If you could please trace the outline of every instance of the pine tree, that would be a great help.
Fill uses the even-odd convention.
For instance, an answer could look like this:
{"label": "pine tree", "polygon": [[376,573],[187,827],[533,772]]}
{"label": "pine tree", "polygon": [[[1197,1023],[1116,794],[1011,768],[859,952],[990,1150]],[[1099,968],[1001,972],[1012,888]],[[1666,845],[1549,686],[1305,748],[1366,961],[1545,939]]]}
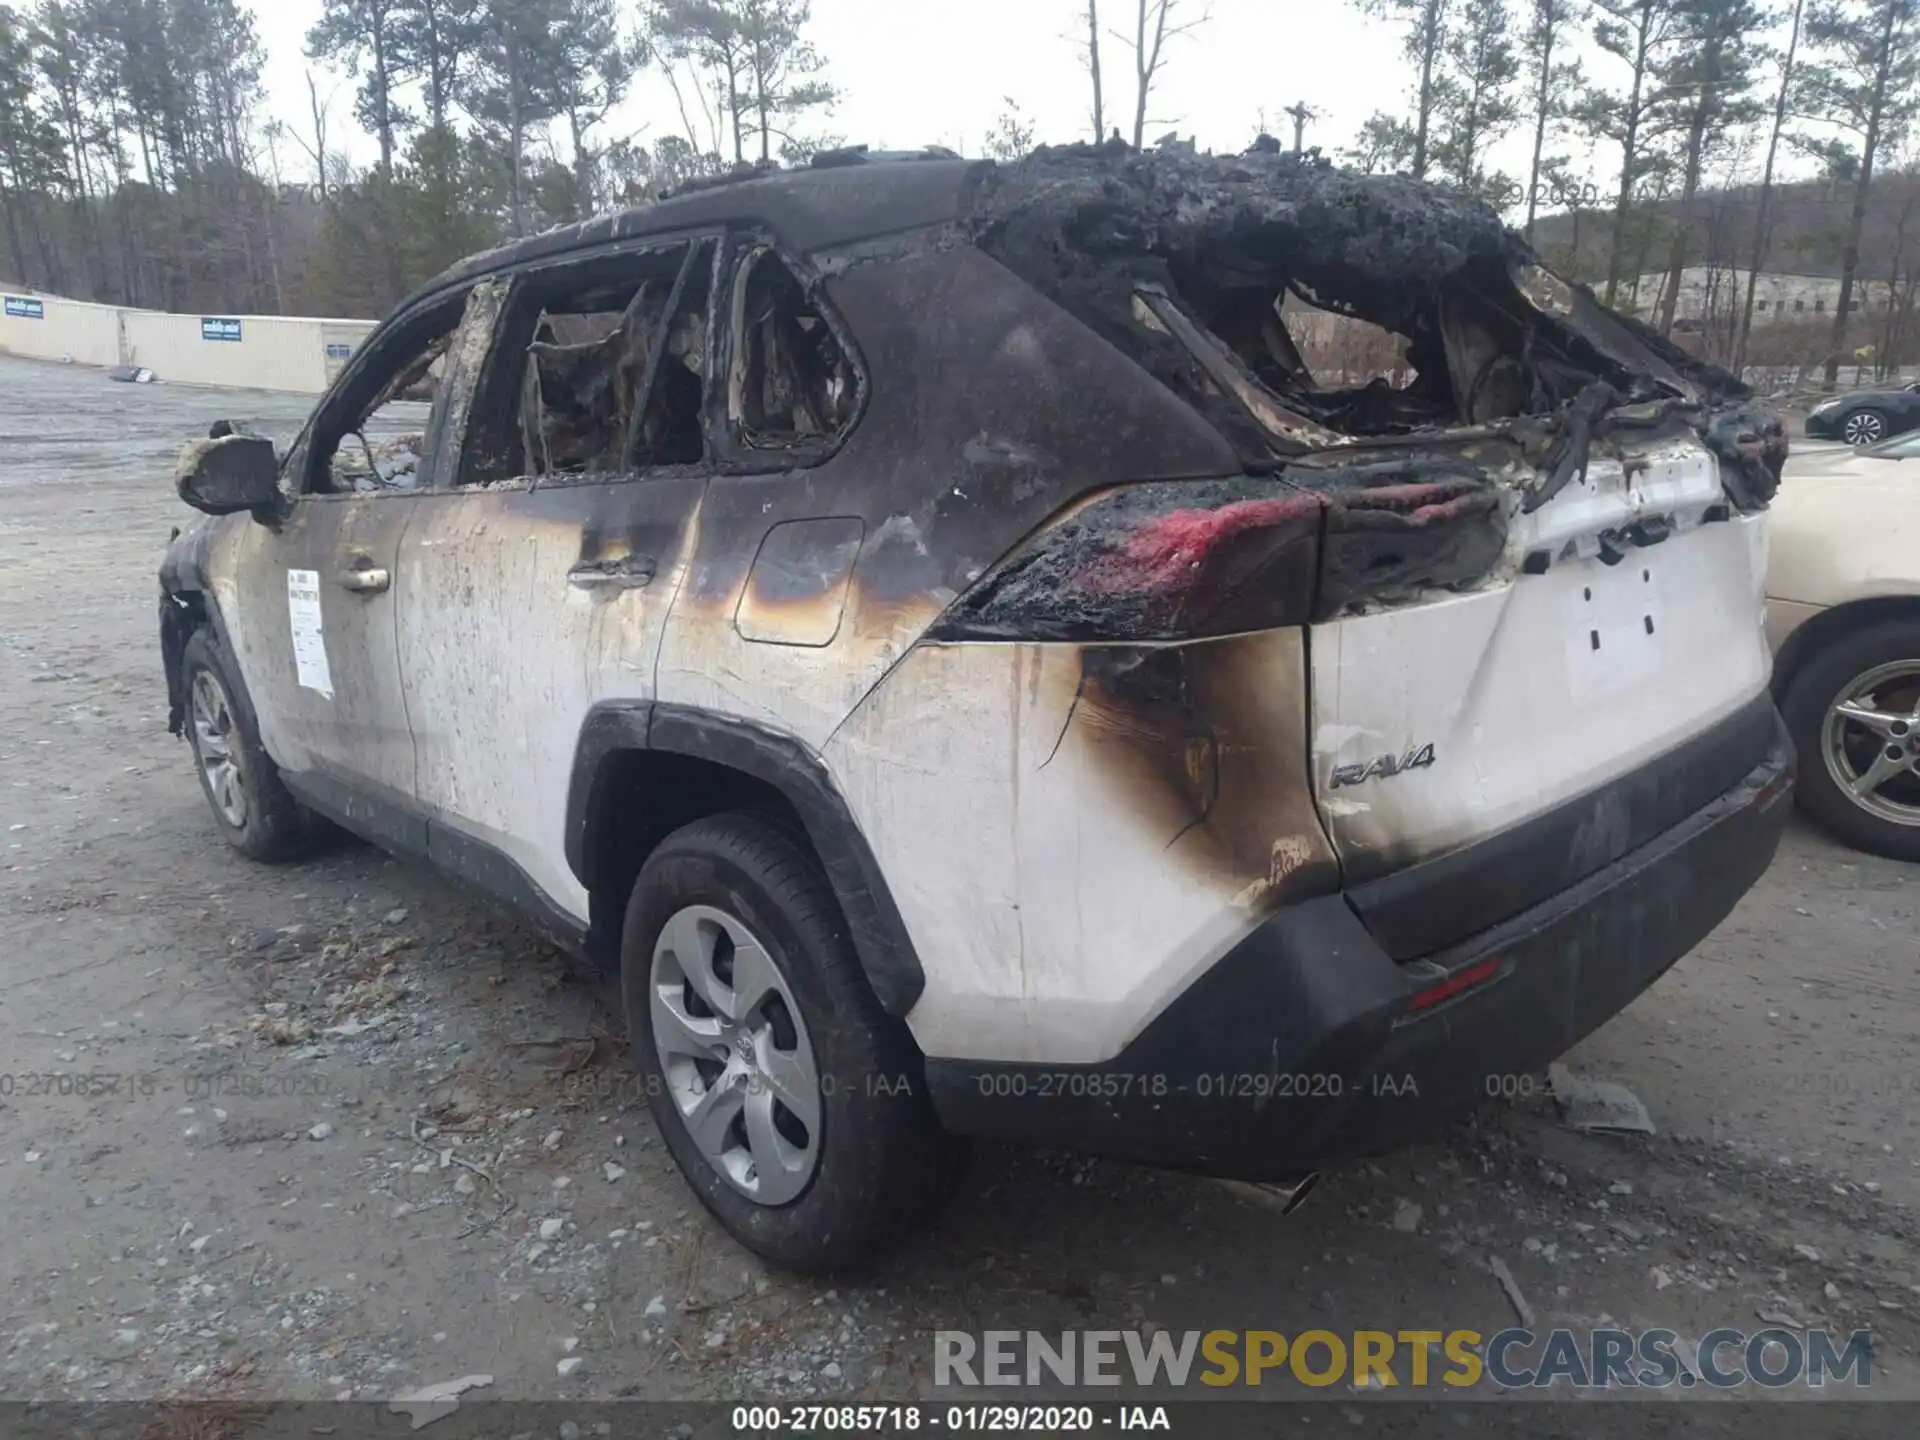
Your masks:
{"label": "pine tree", "polygon": [[1920,109],[1920,0],[1815,0],[1807,19],[1809,58],[1799,77],[1797,111],[1836,128],[1843,138],[1812,142],[1835,176],[1850,182],[1852,193],[1841,255],[1841,283],[1824,370],[1825,387],[1834,389],[1847,343],[1850,314],[1860,270],[1862,237],[1876,170],[1906,137]]}
{"label": "pine tree", "polygon": [[1581,0],[1526,0],[1525,21],[1519,46],[1525,74],[1530,84],[1534,129],[1526,195],[1525,235],[1532,241],[1543,181],[1555,162],[1545,151],[1550,133],[1571,115],[1571,100],[1583,82],[1579,60],[1569,58],[1576,29],[1585,13]]}
{"label": "pine tree", "polygon": [[[1399,20],[1407,26],[1403,49],[1417,70],[1412,122],[1405,126],[1409,169],[1415,179],[1425,179],[1430,161],[1434,113],[1439,102],[1453,0],[1362,0],[1363,11],[1376,17]],[[1376,142],[1386,138],[1385,130],[1376,125],[1372,133]]]}
{"label": "pine tree", "polygon": [[321,16],[308,33],[307,52],[311,58],[337,62],[361,79],[355,115],[379,143],[382,169],[391,173],[400,134],[413,120],[399,97],[399,89],[411,76],[401,30],[402,0],[325,0]]}
{"label": "pine tree", "polygon": [[1512,183],[1501,176],[1489,176],[1484,169],[1488,148],[1512,129],[1520,117],[1514,94],[1516,67],[1506,0],[1459,0],[1457,21],[1445,38],[1441,84],[1436,88],[1431,156],[1443,175],[1461,190],[1486,199],[1509,191]]}

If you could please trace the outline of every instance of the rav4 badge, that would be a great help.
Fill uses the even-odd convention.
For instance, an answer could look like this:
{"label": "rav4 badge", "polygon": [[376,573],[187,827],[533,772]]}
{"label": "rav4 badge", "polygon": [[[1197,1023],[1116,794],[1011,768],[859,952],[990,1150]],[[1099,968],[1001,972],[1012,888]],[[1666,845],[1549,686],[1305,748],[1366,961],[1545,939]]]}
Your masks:
{"label": "rav4 badge", "polygon": [[1406,771],[1433,766],[1436,758],[1434,744],[1428,743],[1397,757],[1392,754],[1381,755],[1369,761],[1334,767],[1330,789],[1336,789],[1357,785],[1375,778],[1390,778]]}

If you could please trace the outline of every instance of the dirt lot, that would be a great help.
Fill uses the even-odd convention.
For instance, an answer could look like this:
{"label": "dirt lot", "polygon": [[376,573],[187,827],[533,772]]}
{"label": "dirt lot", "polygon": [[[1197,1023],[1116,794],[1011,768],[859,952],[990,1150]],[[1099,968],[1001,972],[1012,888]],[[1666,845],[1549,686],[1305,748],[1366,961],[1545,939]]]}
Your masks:
{"label": "dirt lot", "polygon": [[208,816],[183,744],[168,737],[155,631],[156,563],[180,508],[167,478],[177,444],[226,415],[288,437],[305,408],[297,398],[115,385],[96,372],[0,359],[0,900],[9,941],[0,960],[0,1400],[195,1397],[364,1398],[480,1372],[502,1398],[905,1398],[931,1394],[933,1331],[1085,1327],[1501,1329],[1515,1313],[1488,1263],[1503,1259],[1541,1323],[1762,1327],[1759,1318],[1875,1331],[1875,1391],[1920,1389],[1920,1125],[1920,893],[1912,869],[1854,854],[1796,827],[1771,873],[1714,937],[1572,1058],[1575,1069],[1632,1085],[1660,1127],[1654,1139],[1591,1138],[1561,1127],[1543,1098],[1521,1099],[1416,1152],[1331,1177],[1292,1218],[1220,1183],[1056,1156],[985,1149],[937,1230],[869,1275],[829,1285],[768,1272],[725,1239],[691,1203],[623,1073],[621,1024],[601,979],[581,973],[487,906],[362,846],[293,868],[258,868],[229,854]]}

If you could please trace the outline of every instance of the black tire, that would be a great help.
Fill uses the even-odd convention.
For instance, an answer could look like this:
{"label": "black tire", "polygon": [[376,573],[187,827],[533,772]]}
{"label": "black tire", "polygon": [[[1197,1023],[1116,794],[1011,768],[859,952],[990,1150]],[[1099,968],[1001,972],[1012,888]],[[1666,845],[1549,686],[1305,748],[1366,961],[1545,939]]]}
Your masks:
{"label": "black tire", "polygon": [[[1822,646],[1793,677],[1780,706],[1798,753],[1797,797],[1802,810],[1835,837],[1856,848],[1898,860],[1920,861],[1920,825],[1904,825],[1867,811],[1843,789],[1829,769],[1823,750],[1823,730],[1828,712],[1858,678],[1883,665],[1911,660],[1920,665],[1920,618],[1900,618],[1865,624]],[[1894,742],[1911,747],[1920,745],[1912,734],[1894,737]],[[1908,782],[1920,788],[1920,777]]]}
{"label": "black tire", "polygon": [[1864,446],[1877,443],[1892,434],[1892,427],[1885,415],[1876,409],[1862,407],[1851,411],[1839,422],[1838,431],[1842,439],[1851,445]]}
{"label": "black tire", "polygon": [[[805,842],[765,816],[736,812],[701,819],[667,837],[643,866],[627,908],[622,937],[622,985],[633,1061],[662,1137],[699,1200],[737,1241],[778,1266],[802,1272],[832,1272],[866,1263],[931,1214],[955,1183],[964,1147],[940,1127],[927,1097],[921,1058],[903,1023],[884,1013],[865,979],[833,893]],[[796,1001],[820,1076],[820,1124],[813,1172],[798,1195],[778,1205],[762,1204],[730,1183],[696,1143],[672,1096],[654,1037],[650,989],[656,944],[667,922],[689,906],[712,907],[738,919],[760,942]]]}
{"label": "black tire", "polygon": [[[195,758],[195,767],[212,816],[230,845],[248,858],[269,863],[299,859],[312,851],[325,827],[292,797],[259,740],[250,708],[226,658],[209,629],[201,628],[190,637],[181,656],[188,708],[186,733]],[[196,685],[206,682],[216,688],[228,719],[224,737],[238,789],[244,800],[244,812],[237,823],[217,797],[196,707]]]}

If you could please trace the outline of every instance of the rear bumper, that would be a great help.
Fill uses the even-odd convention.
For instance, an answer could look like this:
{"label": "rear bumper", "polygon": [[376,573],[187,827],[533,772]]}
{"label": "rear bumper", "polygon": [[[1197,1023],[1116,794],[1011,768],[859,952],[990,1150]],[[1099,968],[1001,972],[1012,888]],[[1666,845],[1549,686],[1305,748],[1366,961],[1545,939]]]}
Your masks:
{"label": "rear bumper", "polygon": [[[928,1060],[927,1079],[942,1122],[960,1134],[1025,1141],[1244,1179],[1289,1179],[1328,1164],[1389,1150],[1437,1127],[1518,1076],[1534,1074],[1624,1007],[1713,929],[1770,864],[1790,808],[1794,752],[1777,715],[1765,757],[1725,793],[1603,868],[1490,929],[1417,961],[1396,963],[1340,894],[1307,902],[1274,915],[1209,970],[1114,1060],[1094,1067]],[[1498,960],[1497,977],[1418,1014],[1407,1010],[1410,997],[1489,959]],[[1483,883],[1498,884],[1494,850]]]}

